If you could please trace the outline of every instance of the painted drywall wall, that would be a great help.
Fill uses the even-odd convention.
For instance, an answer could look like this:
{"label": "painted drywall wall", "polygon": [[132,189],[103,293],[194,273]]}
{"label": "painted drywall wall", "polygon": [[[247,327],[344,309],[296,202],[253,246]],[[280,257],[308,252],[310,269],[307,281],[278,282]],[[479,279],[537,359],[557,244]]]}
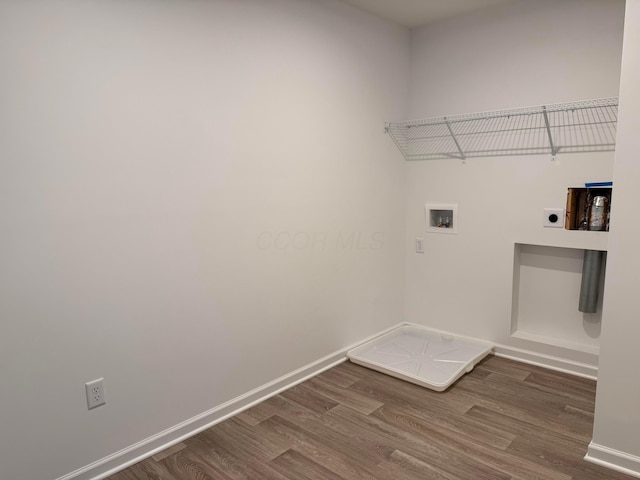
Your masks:
{"label": "painted drywall wall", "polygon": [[[409,32],[333,0],[177,1],[126,1],[0,2],[0,219],[0,317],[0,478],[52,480],[93,462],[403,320],[403,195],[404,167],[382,130],[385,119],[403,117],[408,80]],[[89,412],[86,407],[84,383],[104,376],[108,405]]]}
{"label": "painted drywall wall", "polygon": [[[515,244],[606,249],[606,233],[578,232],[542,228],[543,208],[564,208],[567,187],[582,186],[587,181],[612,180],[613,153],[559,155],[556,161],[545,155],[470,159],[466,164],[454,159],[414,162],[407,165],[406,314],[409,321],[595,366],[597,359],[599,325],[577,311],[578,301],[576,286],[580,274],[573,266],[560,275],[552,269],[537,268],[536,279],[554,287],[552,296],[527,289],[519,307],[545,304],[543,309],[525,313],[525,324],[531,325],[531,315],[545,315],[542,323],[551,330],[530,329],[513,338],[512,311]],[[624,1],[563,0],[559,1],[525,1],[460,17],[412,31],[410,118],[419,118],[502,109],[614,96],[618,93],[624,10]],[[459,210],[458,235],[442,235],[425,232],[424,203],[457,203]],[[425,254],[415,254],[414,238],[425,237]],[[556,313],[576,310],[569,319]]]}
{"label": "painted drywall wall", "polygon": [[491,8],[411,31],[412,45],[409,116],[415,118],[496,110],[618,95],[624,9],[624,0],[524,0],[514,4]]}
{"label": "painted drywall wall", "polygon": [[640,118],[640,94],[637,89],[640,82],[640,66],[637,61],[640,56],[640,2],[636,0],[627,0],[620,91],[620,109],[617,138],[617,146],[614,164],[614,177],[616,201],[616,215],[612,218],[606,292],[601,343],[600,372],[597,391],[593,443],[597,448],[590,448],[590,454],[600,459],[608,460],[635,470],[636,475],[640,475],[640,444],[638,434],[638,427],[640,423],[640,385],[637,380],[637,373],[640,357],[638,342],[640,335],[640,325],[636,311],[638,295],[637,277],[640,266],[640,258],[637,251],[640,232],[636,219],[638,184],[640,180],[640,165],[638,161]]}

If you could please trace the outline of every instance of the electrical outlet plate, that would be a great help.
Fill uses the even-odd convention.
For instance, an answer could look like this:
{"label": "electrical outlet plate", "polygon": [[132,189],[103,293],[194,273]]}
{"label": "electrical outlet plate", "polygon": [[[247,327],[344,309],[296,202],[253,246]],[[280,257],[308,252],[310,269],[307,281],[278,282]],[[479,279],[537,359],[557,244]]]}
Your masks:
{"label": "electrical outlet plate", "polygon": [[565,210],[561,208],[544,208],[543,225],[544,227],[557,228],[563,228],[565,221]]}
{"label": "electrical outlet plate", "polygon": [[104,385],[104,378],[100,378],[85,384],[86,393],[87,401],[87,405],[89,410],[100,406],[106,404]]}
{"label": "electrical outlet plate", "polygon": [[424,238],[416,238],[415,241],[416,253],[424,253]]}

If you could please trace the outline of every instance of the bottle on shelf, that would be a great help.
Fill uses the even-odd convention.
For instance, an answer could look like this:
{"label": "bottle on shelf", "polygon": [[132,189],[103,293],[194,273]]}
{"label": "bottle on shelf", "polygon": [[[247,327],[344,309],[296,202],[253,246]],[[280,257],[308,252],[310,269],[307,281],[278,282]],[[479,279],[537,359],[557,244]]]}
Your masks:
{"label": "bottle on shelf", "polygon": [[608,200],[606,196],[597,195],[593,197],[589,218],[589,230],[598,231],[605,231],[607,228],[607,212]]}

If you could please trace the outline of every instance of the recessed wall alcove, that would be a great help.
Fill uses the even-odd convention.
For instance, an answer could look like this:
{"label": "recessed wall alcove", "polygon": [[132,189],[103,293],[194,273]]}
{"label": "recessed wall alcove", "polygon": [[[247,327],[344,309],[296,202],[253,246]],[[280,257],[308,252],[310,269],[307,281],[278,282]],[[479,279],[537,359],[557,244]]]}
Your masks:
{"label": "recessed wall alcove", "polygon": [[535,341],[594,354],[599,352],[602,311],[602,295],[604,288],[604,272],[601,277],[597,312],[593,314],[582,313],[578,309],[584,251],[580,249],[524,244],[516,243],[514,247],[514,267],[512,300],[511,333],[512,337]]}

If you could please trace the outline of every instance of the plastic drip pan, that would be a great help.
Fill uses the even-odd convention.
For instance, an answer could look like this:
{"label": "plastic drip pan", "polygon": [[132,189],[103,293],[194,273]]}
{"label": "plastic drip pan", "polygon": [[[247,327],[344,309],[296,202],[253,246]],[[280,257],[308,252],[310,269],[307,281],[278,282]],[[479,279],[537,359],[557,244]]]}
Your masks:
{"label": "plastic drip pan", "polygon": [[352,362],[436,391],[444,391],[464,374],[470,372],[476,364],[492,351],[492,345],[484,342],[458,337],[413,326],[401,326],[388,333],[349,351],[347,354]]}

